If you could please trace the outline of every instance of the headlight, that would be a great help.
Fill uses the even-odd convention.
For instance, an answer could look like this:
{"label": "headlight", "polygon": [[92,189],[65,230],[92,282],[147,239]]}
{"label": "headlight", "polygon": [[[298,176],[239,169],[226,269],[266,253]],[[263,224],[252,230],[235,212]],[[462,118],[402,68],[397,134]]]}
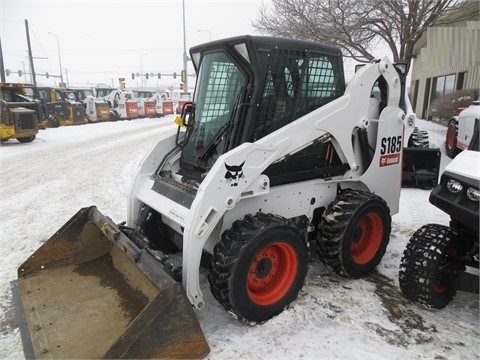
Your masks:
{"label": "headlight", "polygon": [[451,192],[455,194],[459,193],[461,192],[463,187],[462,186],[458,181],[451,179],[447,181],[447,189]]}
{"label": "headlight", "polygon": [[477,202],[479,202],[480,196],[480,191],[476,189],[472,188],[468,188],[467,193],[467,197],[471,200]]}

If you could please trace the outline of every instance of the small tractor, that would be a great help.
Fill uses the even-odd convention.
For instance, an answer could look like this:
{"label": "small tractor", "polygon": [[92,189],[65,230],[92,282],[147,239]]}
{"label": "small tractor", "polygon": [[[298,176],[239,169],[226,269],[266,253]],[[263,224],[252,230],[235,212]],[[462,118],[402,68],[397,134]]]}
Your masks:
{"label": "small tractor", "polygon": [[138,118],[138,107],[137,102],[134,95],[132,91],[117,89],[110,89],[107,95],[97,96],[103,98],[108,104],[111,110],[111,120],[124,119],[130,120]]}
{"label": "small tractor", "polygon": [[54,127],[72,125],[78,125],[88,123],[84,115],[84,111],[83,104],[71,98],[65,98],[64,92],[65,88],[41,87],[36,87],[36,96],[42,101],[49,117],[48,126]]}
{"label": "small tractor", "polygon": [[13,138],[22,143],[26,143],[31,142],[35,139],[39,129],[39,121],[43,116],[41,104],[33,99],[29,98],[26,94],[25,88],[23,84],[15,83],[2,83],[0,85],[0,140],[3,142]]}
{"label": "small tractor", "polygon": [[152,96],[148,99],[155,102],[155,106],[157,117],[160,117],[174,113],[174,105],[173,100],[170,99],[168,92],[167,92],[163,90],[159,90],[152,94]]}
{"label": "small tractor", "polygon": [[183,110],[185,104],[191,102],[191,93],[187,92],[183,92],[179,94],[181,95],[180,96],[176,110],[176,114],[181,114]]}
{"label": "small tractor", "polygon": [[415,232],[409,241],[402,257],[399,274],[399,282],[401,290],[405,297],[426,307],[439,309],[445,307],[454,297],[457,291],[463,291],[479,293],[479,228],[480,172],[479,131],[478,126],[480,115],[472,123],[472,134],[468,149],[463,151],[455,157],[445,169],[441,177],[440,184],[433,189],[429,198],[430,203],[448,214],[451,218],[449,225],[429,224],[423,226]]}
{"label": "small tractor", "polygon": [[137,101],[138,113],[138,117],[142,118],[146,117],[151,118],[157,117],[156,105],[156,101],[152,98],[154,93],[150,91],[139,90],[135,90],[133,93]]}
{"label": "small tractor", "polygon": [[[342,54],[339,48],[298,40],[256,36],[239,36],[192,47],[189,54],[198,77],[192,102],[185,105],[177,121],[178,131],[159,140],[141,162],[131,188],[126,223],[115,224],[94,206],[82,209],[19,267],[15,295],[23,306],[26,325],[24,335],[36,355],[63,358],[194,358],[208,355],[209,347],[191,306],[200,309],[206,304],[200,285],[200,266],[202,259],[208,264],[208,279],[212,294],[224,309],[246,324],[260,324],[279,314],[295,300],[304,283],[308,270],[310,249],[318,249],[320,258],[329,269],[346,277],[359,278],[371,272],[381,261],[390,238],[392,215],[398,212],[401,187],[403,148],[415,126],[415,115],[410,113],[405,94],[405,65],[393,65],[387,58],[376,60],[360,69],[345,88]],[[379,99],[370,96],[374,86],[380,89]]]}
{"label": "small tractor", "polygon": [[92,123],[96,122],[109,121],[110,117],[109,107],[106,101],[102,99],[97,98],[96,99],[92,89],[86,89],[76,88],[74,89],[66,89],[67,94],[66,97],[69,97],[69,94],[73,94],[74,98],[77,102],[83,103],[84,107],[85,116],[87,117],[88,121]]}

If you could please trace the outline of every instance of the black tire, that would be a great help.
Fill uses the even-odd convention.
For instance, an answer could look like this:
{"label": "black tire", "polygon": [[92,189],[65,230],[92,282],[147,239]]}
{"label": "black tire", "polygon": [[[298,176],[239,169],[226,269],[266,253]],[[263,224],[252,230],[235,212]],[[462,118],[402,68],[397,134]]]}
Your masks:
{"label": "black tire", "polygon": [[383,199],[369,192],[361,191],[346,190],[339,194],[323,214],[320,224],[321,235],[317,239],[320,258],[327,268],[345,277],[359,278],[371,272],[380,262],[386,250],[391,230],[391,218],[389,208]]}
{"label": "black tire", "polygon": [[427,131],[421,130],[420,130],[416,127],[415,127],[409,139],[408,143],[408,147],[415,148],[429,148],[429,136]]}
{"label": "black tire", "polygon": [[429,308],[434,308],[439,309],[445,307],[453,298],[456,292],[455,287],[455,278],[459,271],[463,271],[464,268],[456,264],[451,260],[450,256],[458,256],[458,249],[455,248],[455,243],[459,243],[459,233],[453,229],[447,226],[435,224],[429,224],[423,226],[415,232],[410,239],[404,252],[401,261],[399,273],[399,282],[400,288],[404,296],[408,299],[421,304]]}
{"label": "black tire", "polygon": [[50,123],[53,128],[57,128],[61,125],[60,124],[59,120],[55,117],[51,115],[50,114],[49,119],[48,117]]}
{"label": "black tire", "polygon": [[36,137],[35,135],[31,135],[33,136],[25,137],[17,138],[17,140],[21,143],[28,143],[34,141]]}
{"label": "black tire", "polygon": [[457,119],[453,118],[449,121],[447,128],[445,147],[446,154],[448,157],[453,159],[458,153],[457,145],[458,127]]}
{"label": "black tire", "polygon": [[303,286],[308,269],[308,248],[306,240],[297,227],[288,224],[286,219],[272,214],[257,213],[256,215],[246,215],[244,219],[235,221],[230,229],[224,232],[220,241],[215,247],[209,277],[212,294],[226,310],[236,315],[239,319],[249,323],[261,323],[280,313],[295,299]]}
{"label": "black tire", "polygon": [[119,120],[119,116],[117,112],[114,110],[109,110],[109,112],[110,116],[109,121],[115,121]]}

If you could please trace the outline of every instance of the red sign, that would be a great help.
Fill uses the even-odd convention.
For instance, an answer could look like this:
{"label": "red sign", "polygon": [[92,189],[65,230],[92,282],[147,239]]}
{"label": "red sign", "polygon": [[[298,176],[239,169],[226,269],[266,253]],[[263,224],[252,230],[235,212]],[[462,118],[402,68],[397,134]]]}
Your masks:
{"label": "red sign", "polygon": [[400,154],[398,153],[396,154],[394,154],[384,155],[380,157],[380,165],[378,166],[382,167],[397,164],[400,162]]}

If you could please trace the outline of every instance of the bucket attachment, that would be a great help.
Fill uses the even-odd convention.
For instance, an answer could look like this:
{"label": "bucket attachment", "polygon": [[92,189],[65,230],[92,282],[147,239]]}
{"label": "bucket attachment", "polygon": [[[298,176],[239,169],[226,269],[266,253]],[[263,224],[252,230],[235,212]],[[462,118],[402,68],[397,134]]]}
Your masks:
{"label": "bucket attachment", "polygon": [[26,357],[71,359],[76,358],[180,358],[184,359],[201,358],[209,354],[209,347],[182,285],[171,278],[160,263],[146,250],[138,247],[107,217],[103,216],[95,207],[83,208],[18,268],[18,280],[12,285],[16,304]]}
{"label": "bucket attachment", "polygon": [[439,176],[440,167],[441,153],[438,148],[407,148],[409,147],[403,149],[403,164],[402,187],[418,188],[423,189],[430,189],[437,185]]}

